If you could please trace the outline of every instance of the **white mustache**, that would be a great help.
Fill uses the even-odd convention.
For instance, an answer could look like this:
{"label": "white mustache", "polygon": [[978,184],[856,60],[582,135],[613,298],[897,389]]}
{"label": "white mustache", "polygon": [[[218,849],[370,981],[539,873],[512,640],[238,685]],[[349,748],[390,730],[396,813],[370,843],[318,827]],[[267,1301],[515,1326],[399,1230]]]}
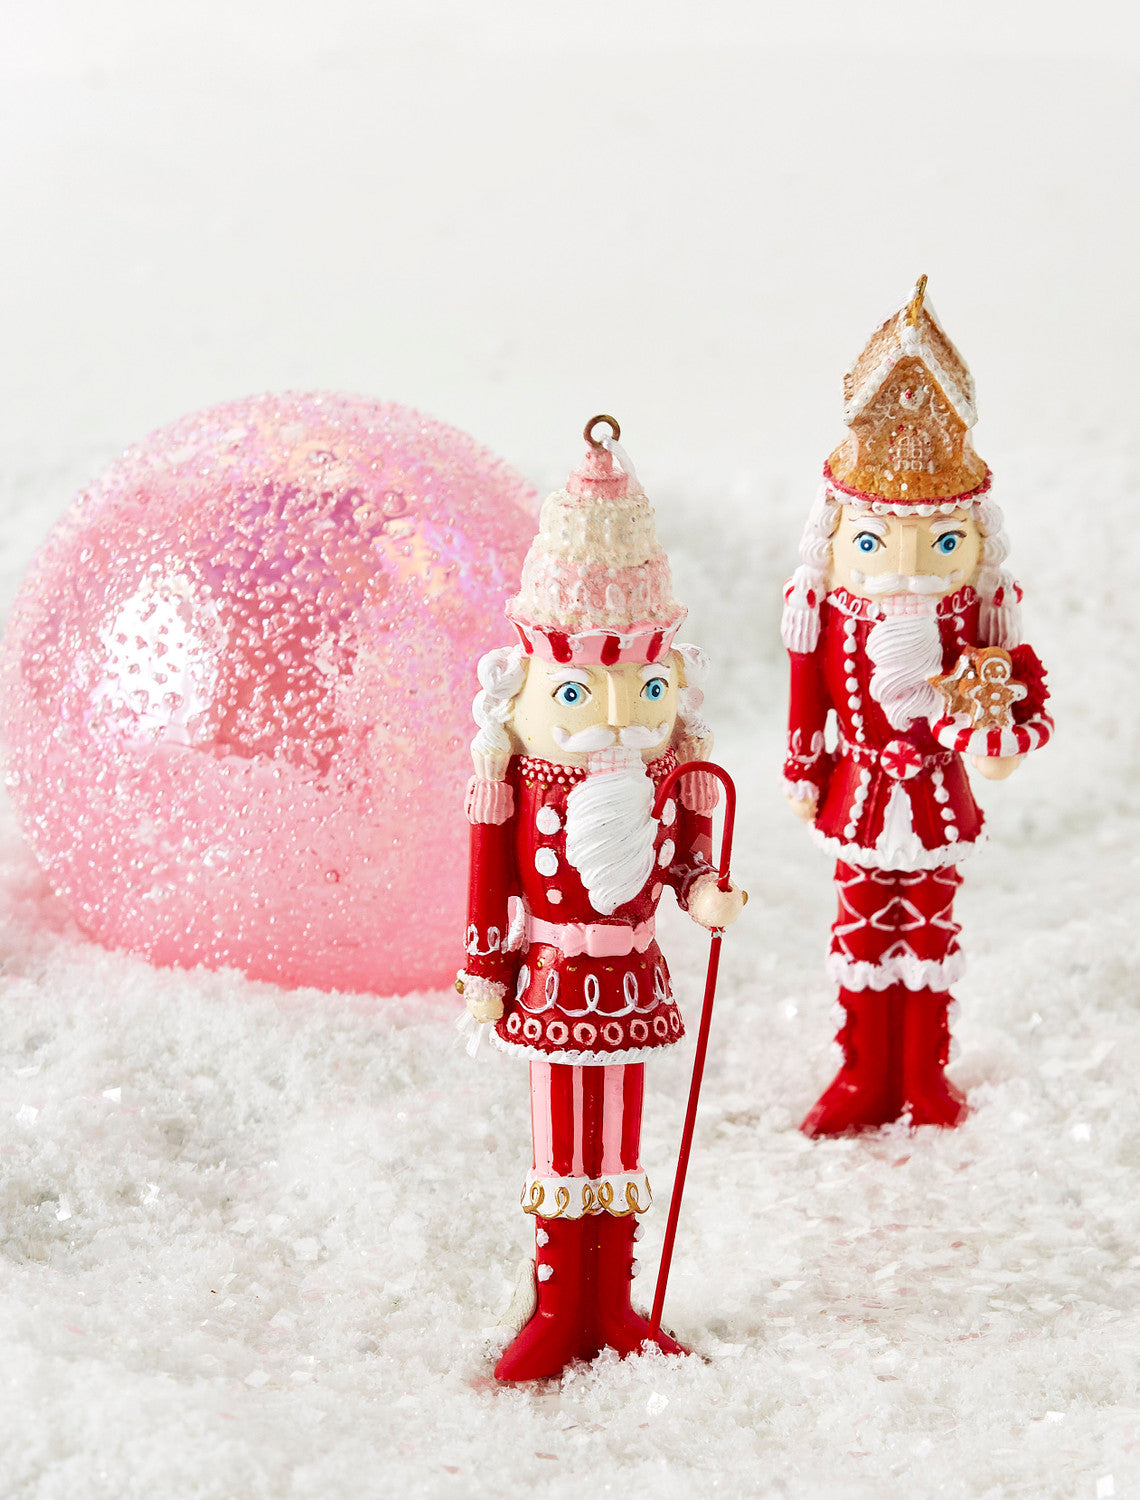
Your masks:
{"label": "white mustache", "polygon": [[664,742],[668,736],[670,727],[666,721],[657,726],[629,725],[617,731],[605,724],[597,724],[573,733],[559,726],[552,727],[552,737],[560,750],[587,753],[608,748],[616,743],[626,748],[642,750],[653,748]]}
{"label": "white mustache", "polygon": [[626,748],[642,750],[654,748],[665,741],[670,731],[670,726],[666,721],[656,726],[632,725],[622,728],[618,736],[620,744]]}
{"label": "white mustache", "polygon": [[964,575],[959,571],[943,576],[935,574],[923,574],[908,576],[895,573],[868,575],[852,568],[851,577],[857,586],[869,595],[896,593],[911,593],[921,595],[942,594],[958,586]]}

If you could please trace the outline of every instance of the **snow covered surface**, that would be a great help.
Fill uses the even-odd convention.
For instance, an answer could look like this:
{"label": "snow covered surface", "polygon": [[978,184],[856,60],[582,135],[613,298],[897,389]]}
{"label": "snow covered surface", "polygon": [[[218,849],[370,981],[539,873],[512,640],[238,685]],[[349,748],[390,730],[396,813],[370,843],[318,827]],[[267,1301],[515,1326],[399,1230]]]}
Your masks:
{"label": "snow covered surface", "polygon": [[[270,27],[211,3],[187,10],[111,1],[26,8],[4,60],[5,355],[0,394],[0,563],[4,602],[54,515],[114,450],[183,410],[250,389],[326,384],[406,400],[467,427],[548,487],[566,476],[585,414],[613,408],[655,506],[694,638],[720,663],[706,706],[742,798],[735,867],[754,898],[726,945],[709,1068],[666,1315],[700,1358],[597,1363],[541,1390],[497,1389],[490,1378],[492,1332],[529,1234],[516,1200],[527,1163],[526,1068],[486,1050],[471,1061],[455,1040],[451,994],[392,1000],[279,991],[232,974],[160,972],[87,943],[45,887],[8,813],[0,823],[0,1489],[3,1500],[413,1496],[742,1495],[808,1500],[1122,1496],[1140,1493],[1140,1094],[1136,581],[1138,301],[1128,276],[1136,233],[1136,45],[1123,7],[1089,5],[1080,31],[1058,6],[968,6],[953,37],[900,5],[806,5],[777,26],[741,3],[712,8],[698,36],[686,5],[581,6],[571,25],[514,5],[450,6],[281,5]],[[823,458],[840,434],[841,374],[876,322],[922,271],[979,383],[982,452],[995,469],[1032,640],[1052,670],[1058,737],[1008,783],[981,786],[993,842],[969,862],[959,908],[968,953],[955,1071],[975,1110],[963,1129],[809,1144],[795,1127],[835,1066],[823,952],[832,899],[828,867],[778,798],[783,692],[778,599]],[[658,1194],[641,1249],[649,1302],[691,1058],[685,1045],[649,1069],[644,1158]],[[674,912],[662,924],[679,991],[695,1021],[707,944]],[[885,111],[875,83],[916,54],[939,75],[940,107],[928,115],[913,91]]]}

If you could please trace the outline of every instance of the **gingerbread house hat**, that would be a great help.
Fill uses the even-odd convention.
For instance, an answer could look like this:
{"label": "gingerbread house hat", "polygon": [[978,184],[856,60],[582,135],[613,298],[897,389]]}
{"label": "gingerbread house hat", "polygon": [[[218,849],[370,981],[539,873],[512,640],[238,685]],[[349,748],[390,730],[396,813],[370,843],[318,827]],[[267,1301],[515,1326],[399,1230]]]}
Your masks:
{"label": "gingerbread house hat", "polygon": [[841,504],[865,499],[879,509],[900,513],[919,506],[968,506],[988,489],[990,472],[973,448],[969,432],[976,421],[973,378],[959,352],[948,338],[926,296],[926,275],[920,277],[909,301],[880,325],[844,378],[844,419],[850,434],[832,454],[824,468],[824,480]]}
{"label": "gingerbread house hat", "polygon": [[[669,563],[656,538],[652,509],[618,443],[620,428],[612,417],[600,416],[586,424],[587,452],[583,464],[570,475],[565,488],[549,496],[542,506],[539,531],[525,559],[519,593],[508,602],[506,612],[527,653],[559,664],[612,665],[620,661],[655,662],[667,653],[687,612],[673,597]],[[593,433],[601,424],[608,424],[612,437],[597,439]]]}

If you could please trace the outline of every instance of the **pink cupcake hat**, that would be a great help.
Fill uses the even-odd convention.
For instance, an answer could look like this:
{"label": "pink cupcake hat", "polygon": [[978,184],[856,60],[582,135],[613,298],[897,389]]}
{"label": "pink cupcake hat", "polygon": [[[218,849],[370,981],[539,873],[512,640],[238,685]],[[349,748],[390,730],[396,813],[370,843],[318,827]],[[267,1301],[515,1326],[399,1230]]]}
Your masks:
{"label": "pink cupcake hat", "polygon": [[[669,564],[655,534],[653,511],[627,459],[620,468],[614,454],[624,461],[618,423],[610,416],[595,416],[585,426],[587,450],[583,464],[570,475],[564,489],[549,496],[542,506],[539,531],[525,559],[519,591],[505,610],[528,654],[559,663],[612,665],[620,661],[656,662],[668,651],[687,612],[673,597]],[[612,436],[595,439],[594,428],[607,423]]]}

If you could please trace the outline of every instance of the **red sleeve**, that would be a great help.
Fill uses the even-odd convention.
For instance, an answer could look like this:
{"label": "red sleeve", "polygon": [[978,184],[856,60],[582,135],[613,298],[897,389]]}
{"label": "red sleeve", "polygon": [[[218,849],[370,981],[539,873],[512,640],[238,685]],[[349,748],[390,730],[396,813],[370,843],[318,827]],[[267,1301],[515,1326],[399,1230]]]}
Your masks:
{"label": "red sleeve", "polygon": [[[682,787],[682,797],[679,801],[676,837],[676,853],[666,873],[666,880],[675,893],[678,904],[682,910],[687,910],[689,894],[695,882],[713,868],[711,862],[712,840],[712,813],[696,811],[684,804]],[[714,790],[713,795],[714,804],[720,788],[712,777]]]}
{"label": "red sleeve", "polygon": [[[508,814],[497,822],[472,819],[470,827],[469,866],[464,969],[468,974],[509,984],[513,981],[519,962],[519,954],[506,952],[509,929],[509,901],[518,891],[515,857],[515,821],[513,804]],[[467,815],[472,816],[472,795],[469,787]]]}
{"label": "red sleeve", "polygon": [[821,801],[832,769],[833,757],[825,751],[824,732],[830,705],[822,672],[821,649],[809,653],[789,652],[791,668],[787,757],[784,764],[784,781],[790,787],[798,783],[809,782],[816,787]]}

